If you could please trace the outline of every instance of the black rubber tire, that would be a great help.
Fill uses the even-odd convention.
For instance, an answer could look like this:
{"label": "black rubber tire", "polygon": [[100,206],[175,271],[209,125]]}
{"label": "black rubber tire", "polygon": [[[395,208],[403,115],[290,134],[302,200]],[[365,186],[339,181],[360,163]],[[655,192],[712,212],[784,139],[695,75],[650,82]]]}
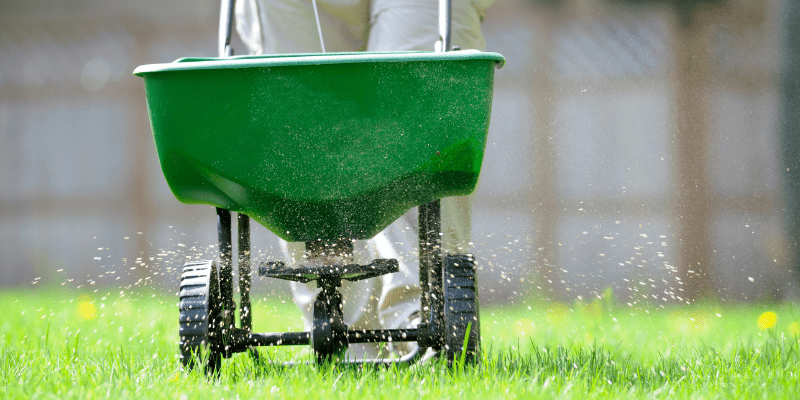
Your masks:
{"label": "black rubber tire", "polygon": [[466,352],[466,363],[473,363],[479,360],[480,336],[479,310],[478,303],[478,289],[475,264],[473,255],[456,254],[445,256],[444,261],[443,291],[444,301],[444,313],[445,333],[444,337],[445,353],[449,361],[460,359],[468,326],[470,326]]}
{"label": "black rubber tire", "polygon": [[220,340],[221,336],[220,332],[222,309],[216,265],[213,261],[196,261],[185,264],[182,272],[179,295],[179,344],[181,365],[191,370],[196,367],[198,362],[204,362],[204,372],[209,373],[215,373],[219,370],[221,363]]}

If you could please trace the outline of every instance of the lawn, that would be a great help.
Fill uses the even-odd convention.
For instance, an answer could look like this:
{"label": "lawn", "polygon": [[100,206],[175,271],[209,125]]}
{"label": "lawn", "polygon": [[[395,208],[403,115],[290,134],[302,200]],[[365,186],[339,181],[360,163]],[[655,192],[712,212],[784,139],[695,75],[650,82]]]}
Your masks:
{"label": "lawn", "polygon": [[[153,292],[82,292],[48,289],[37,291],[8,291],[0,293],[4,316],[0,320],[0,378],[4,384],[3,398],[91,399],[98,398],[194,399],[209,398],[404,398],[412,395],[427,398],[800,398],[800,326],[800,308],[795,304],[690,305],[643,308],[632,308],[603,301],[570,304],[526,302],[504,307],[483,307],[481,316],[484,351],[480,365],[459,369],[435,360],[421,365],[377,368],[297,366],[292,367],[258,364],[243,354],[226,361],[219,379],[208,379],[198,372],[181,372],[177,358],[177,298]],[[300,316],[291,303],[259,298],[254,307],[255,331],[300,330]],[[264,349],[261,354],[273,360],[309,360],[307,348]]]}

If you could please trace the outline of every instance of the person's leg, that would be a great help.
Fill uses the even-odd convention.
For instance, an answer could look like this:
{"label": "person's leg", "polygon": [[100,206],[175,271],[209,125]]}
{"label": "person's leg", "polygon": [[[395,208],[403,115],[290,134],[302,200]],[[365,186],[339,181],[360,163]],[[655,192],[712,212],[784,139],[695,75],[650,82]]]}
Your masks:
{"label": "person's leg", "polygon": [[[419,300],[421,293],[419,285],[417,211],[412,209],[375,237],[366,242],[367,254],[360,254],[357,258],[361,263],[376,258],[390,258],[398,260],[400,269],[398,273],[385,275],[379,279],[372,279],[342,287],[342,294],[349,302],[345,307],[346,323],[354,328],[377,328],[376,319],[380,321],[380,328],[401,328],[417,326],[421,317]],[[403,1],[393,0],[377,0],[373,2],[367,51],[431,50],[438,39],[438,2],[426,0]],[[468,253],[471,248],[471,209],[473,196],[465,196],[442,199],[442,214],[443,252]],[[472,48],[483,49],[485,43],[479,27],[484,11],[472,1],[454,0],[452,14],[452,43],[464,49]],[[299,290],[304,286],[294,284],[295,300],[306,298],[305,307],[309,313],[313,298],[308,291],[305,295]],[[394,346],[402,353],[413,350],[413,346]],[[379,348],[361,347],[369,357]],[[364,248],[364,242],[357,242],[356,250]]]}
{"label": "person's leg", "polygon": [[[319,53],[321,49],[311,0],[236,0],[236,27],[241,39],[248,48],[250,54],[298,53]],[[369,17],[369,0],[318,0],[318,10],[327,52],[365,50]],[[380,279],[369,279],[357,282],[344,281],[339,290],[343,297],[343,314],[347,325],[352,329],[374,329],[380,327],[377,312],[378,295],[382,289]],[[305,326],[309,331],[312,326],[312,306],[318,290],[315,283],[303,283],[291,282],[290,287],[296,304],[303,313]],[[302,264],[309,265],[317,264],[321,261],[304,259],[305,245],[302,241],[289,243],[280,241],[289,266]],[[348,356],[352,358],[376,358],[383,346],[376,344],[356,344],[349,347]],[[355,262],[369,262],[370,258],[365,256],[367,242],[358,242],[355,246]]]}
{"label": "person's leg", "polygon": [[[384,328],[414,327],[425,313],[420,313],[420,289],[419,285],[417,211],[413,209],[384,231],[382,237],[377,237],[370,242],[377,258],[398,258],[401,272],[382,277],[382,288],[378,306],[378,312]],[[400,51],[413,50],[432,51],[438,38],[438,1],[426,0],[373,0],[371,8],[370,27],[367,51]],[[472,195],[442,199],[442,215],[443,253],[468,253],[471,248],[471,217]],[[452,0],[451,44],[466,49],[484,49],[485,42],[480,30],[480,25],[486,3],[491,1],[482,0],[483,5],[471,0]],[[414,346],[397,346],[400,352],[412,351]]]}

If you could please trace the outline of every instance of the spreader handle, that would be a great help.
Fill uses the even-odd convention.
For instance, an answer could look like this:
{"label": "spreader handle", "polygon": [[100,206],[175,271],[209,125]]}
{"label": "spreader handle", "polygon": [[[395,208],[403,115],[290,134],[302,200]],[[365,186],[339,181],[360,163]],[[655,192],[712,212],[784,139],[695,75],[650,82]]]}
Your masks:
{"label": "spreader handle", "polygon": [[221,0],[219,33],[218,42],[218,53],[219,57],[229,57],[233,55],[233,50],[231,46],[232,30],[235,0]]}
{"label": "spreader handle", "polygon": [[439,40],[436,44],[435,49],[436,52],[443,52],[450,51],[451,43],[451,0],[439,0]]}

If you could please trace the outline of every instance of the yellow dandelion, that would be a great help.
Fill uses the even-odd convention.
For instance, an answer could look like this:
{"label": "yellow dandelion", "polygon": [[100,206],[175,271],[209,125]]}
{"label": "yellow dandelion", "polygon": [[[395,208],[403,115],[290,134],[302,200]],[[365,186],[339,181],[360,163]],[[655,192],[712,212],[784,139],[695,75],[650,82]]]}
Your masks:
{"label": "yellow dandelion", "polygon": [[800,336],[800,325],[796,322],[791,322],[793,323],[789,324],[788,329],[789,333],[793,336],[796,337]]}
{"label": "yellow dandelion", "polygon": [[760,329],[765,330],[773,327],[777,320],[777,314],[771,311],[767,311],[769,312],[765,312],[758,317],[757,324]]}
{"label": "yellow dandelion", "polygon": [[78,307],[78,312],[81,318],[85,320],[90,320],[96,317],[97,313],[96,308],[92,302],[83,300],[79,302]]}

